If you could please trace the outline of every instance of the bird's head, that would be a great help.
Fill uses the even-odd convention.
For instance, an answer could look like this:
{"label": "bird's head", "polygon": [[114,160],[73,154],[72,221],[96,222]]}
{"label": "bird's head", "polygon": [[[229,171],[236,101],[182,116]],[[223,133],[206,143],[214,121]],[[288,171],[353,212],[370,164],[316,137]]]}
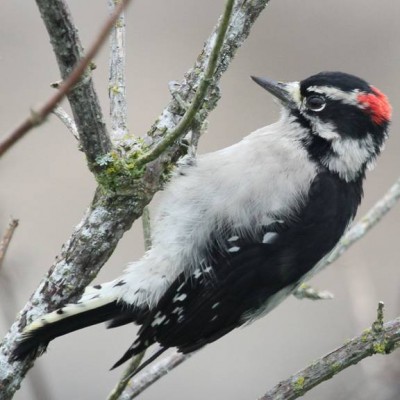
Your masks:
{"label": "bird's head", "polygon": [[287,121],[303,128],[305,133],[303,142],[312,157],[347,181],[351,181],[363,175],[367,166],[371,166],[382,149],[387,135],[391,114],[391,106],[386,96],[380,91],[363,80],[355,76],[340,72],[322,72],[299,82],[276,82],[262,78],[252,77],[253,80],[276,97],[287,111],[284,115],[290,117]]}

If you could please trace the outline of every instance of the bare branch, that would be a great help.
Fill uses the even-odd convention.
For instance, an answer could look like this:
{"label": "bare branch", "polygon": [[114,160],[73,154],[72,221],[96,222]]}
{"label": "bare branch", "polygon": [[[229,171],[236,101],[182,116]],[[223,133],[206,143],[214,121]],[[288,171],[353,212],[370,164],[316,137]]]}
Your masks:
{"label": "bare branch", "polygon": [[19,223],[19,220],[15,219],[11,219],[7,228],[0,242],[0,270],[1,268],[8,248],[14,233]]}
{"label": "bare branch", "polygon": [[140,394],[155,382],[164,376],[176,367],[189,358],[193,354],[184,354],[175,352],[171,355],[165,357],[156,363],[152,365],[145,371],[130,381],[129,385],[120,397],[119,400],[130,400],[136,397]]}
{"label": "bare branch", "polygon": [[180,137],[184,135],[189,130],[193,123],[197,114],[200,110],[203,104],[208,88],[212,81],[217,65],[217,61],[221,56],[221,52],[224,41],[229,25],[235,0],[227,0],[226,3],[224,12],[221,18],[208,60],[204,73],[204,75],[200,80],[196,93],[190,105],[177,125],[172,130],[168,132],[162,140],[145,155],[138,160],[138,165],[140,166],[154,160],[170,146]]}
{"label": "bare branch", "polygon": [[[109,93],[110,105],[111,127],[111,137],[115,145],[123,145],[123,141],[128,133],[127,120],[126,82],[125,71],[125,18],[124,13],[121,13],[118,18],[111,32],[110,54],[109,77]],[[109,8],[113,11],[119,2],[118,0],[108,0]]]}
{"label": "bare branch", "polygon": [[352,365],[356,364],[365,358],[375,354],[389,354],[400,346],[400,317],[393,320],[387,323],[383,324],[383,303],[381,302],[378,307],[378,313],[377,318],[370,329],[365,330],[361,335],[352,339],[342,346],[319,359],[315,361],[309,366],[287,379],[282,381],[258,400],[292,400],[301,397],[308,391],[322,382],[331,378],[338,373]]}
{"label": "bare branch", "polygon": [[300,287],[296,289],[293,293],[294,296],[299,299],[321,300],[326,300],[333,299],[334,295],[328,291],[324,290],[325,291],[319,291],[310,286],[310,285],[303,283]]}
{"label": "bare branch", "polygon": [[[79,62],[60,86],[56,93],[38,110],[34,112],[0,143],[0,156],[2,155],[31,129],[36,126],[41,124],[52,110],[79,81],[92,60],[104,42],[118,17],[119,14],[129,2],[131,0],[125,0],[120,3],[116,10],[106,22],[102,28],[97,38],[85,56]],[[90,135],[78,124],[82,145],[89,162],[89,166],[94,165],[96,157],[106,153],[111,150],[111,144],[104,127],[94,135]],[[36,0],[45,22],[49,22],[49,14],[53,14],[57,8],[54,2],[49,3],[48,0]],[[58,0],[59,5],[61,6],[65,14],[69,14],[64,3]],[[54,31],[49,31],[54,45],[55,39]],[[76,116],[75,104],[70,100],[75,116]],[[98,121],[100,113],[95,117]],[[60,26],[57,26],[57,30],[60,30]],[[65,48],[61,50],[65,53]],[[61,34],[65,35],[64,30]],[[56,21],[52,20],[53,24]]]}
{"label": "bare branch", "polygon": [[120,380],[115,387],[108,396],[107,400],[116,400],[120,399],[123,393],[130,381],[130,378],[134,372],[139,366],[145,354],[145,350],[143,352],[132,358],[128,366],[125,370]]}
{"label": "bare branch", "polygon": [[144,241],[145,251],[149,250],[151,246],[151,217],[149,207],[146,206],[143,210],[142,219],[142,224]]}
{"label": "bare branch", "polygon": [[73,120],[64,109],[60,106],[56,106],[53,110],[52,113],[57,116],[60,120],[72,134],[79,143],[79,136],[77,128],[75,123]]}
{"label": "bare branch", "polygon": [[[257,18],[269,2],[269,0],[255,0],[250,2],[246,0],[235,1],[235,3],[232,14],[221,52],[221,55],[218,60],[212,82],[206,91],[206,101],[202,102],[201,110],[196,114],[195,124],[202,125],[208,115],[215,107],[219,99],[219,90],[217,85],[222,74],[229,66],[237,50],[250,33],[250,30]],[[193,99],[201,81],[217,37],[218,27],[216,27],[206,42],[202,51],[198,57],[194,66],[185,74],[185,78],[180,84],[176,91],[176,95],[164,110],[145,138],[146,143],[149,143],[150,148],[155,149],[165,135],[173,131],[185,113],[189,117],[185,108],[184,110],[176,99],[178,96],[185,102],[193,105]],[[171,146],[171,143],[167,143],[168,147],[158,159],[151,164],[153,168],[156,163],[161,166],[165,166],[172,159],[176,160],[176,157],[183,154],[178,142]],[[150,156],[145,155],[141,162],[142,164],[148,162],[154,155]],[[182,132],[178,132],[179,135],[184,135],[192,127],[187,125]]]}

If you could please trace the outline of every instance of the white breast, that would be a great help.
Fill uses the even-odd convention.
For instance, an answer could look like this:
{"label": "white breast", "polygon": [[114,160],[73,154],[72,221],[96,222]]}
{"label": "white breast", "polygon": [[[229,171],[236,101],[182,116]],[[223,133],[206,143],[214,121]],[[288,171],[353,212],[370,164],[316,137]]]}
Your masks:
{"label": "white breast", "polygon": [[120,289],[124,291],[121,296],[124,300],[138,304],[144,302],[152,304],[157,301],[172,281],[183,271],[190,273],[201,264],[207,242],[211,233],[227,222],[239,230],[255,228],[291,214],[302,204],[307,195],[311,183],[317,172],[316,165],[309,160],[306,151],[299,142],[300,136],[307,134],[296,126],[284,115],[278,123],[260,129],[233,146],[199,157],[195,166],[183,168],[185,175],[176,175],[167,186],[158,214],[154,222],[152,249],[139,261],[130,265],[124,278],[127,284]]}

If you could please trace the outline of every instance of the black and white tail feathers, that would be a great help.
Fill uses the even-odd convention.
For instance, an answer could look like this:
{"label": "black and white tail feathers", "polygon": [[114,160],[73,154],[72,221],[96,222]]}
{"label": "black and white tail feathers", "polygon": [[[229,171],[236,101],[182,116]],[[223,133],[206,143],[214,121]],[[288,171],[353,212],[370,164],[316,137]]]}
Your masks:
{"label": "black and white tail feathers", "polygon": [[[103,322],[110,321],[110,327],[123,325],[130,322],[134,322],[141,313],[136,310],[127,307],[125,303],[109,298],[97,298],[88,301],[75,304],[68,305],[44,316],[33,322],[24,329],[21,339],[14,350],[12,356],[13,360],[22,360],[31,355],[43,352],[50,341],[58,337],[83,328]],[[114,321],[112,320],[120,314],[121,318]]]}

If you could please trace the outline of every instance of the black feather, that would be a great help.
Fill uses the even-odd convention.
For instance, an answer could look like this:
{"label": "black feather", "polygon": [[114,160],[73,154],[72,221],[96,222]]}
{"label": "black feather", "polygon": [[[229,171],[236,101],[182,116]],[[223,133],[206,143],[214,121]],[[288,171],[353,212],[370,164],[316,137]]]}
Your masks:
{"label": "black feather", "polygon": [[[228,239],[230,248],[224,251],[218,243],[204,266],[209,265],[210,272],[206,272],[207,268],[197,270],[188,278],[184,273],[172,284],[144,323],[139,333],[139,337],[131,348],[129,355],[138,354],[142,346],[147,347],[157,341],[164,347],[177,347],[181,352],[186,353],[194,351],[209,343],[214,341],[241,325],[267,307],[271,298],[281,290],[287,288],[288,292],[296,287],[317,262],[333,248],[354,216],[362,195],[361,178],[351,183],[344,182],[335,174],[322,170],[316,177],[311,186],[308,199],[297,215],[285,221],[263,227],[258,235],[248,235],[244,232],[239,232]],[[274,234],[274,239],[263,242],[263,238],[266,233]]]}
{"label": "black feather", "polygon": [[112,318],[117,314],[122,312],[126,307],[122,304],[114,301],[110,303],[97,308],[88,310],[79,314],[75,314],[55,322],[47,324],[39,328],[22,335],[22,339],[18,342],[16,347],[13,351],[11,356],[12,360],[23,360],[29,356],[42,353],[50,341],[58,337],[85,327],[104,322]]}

